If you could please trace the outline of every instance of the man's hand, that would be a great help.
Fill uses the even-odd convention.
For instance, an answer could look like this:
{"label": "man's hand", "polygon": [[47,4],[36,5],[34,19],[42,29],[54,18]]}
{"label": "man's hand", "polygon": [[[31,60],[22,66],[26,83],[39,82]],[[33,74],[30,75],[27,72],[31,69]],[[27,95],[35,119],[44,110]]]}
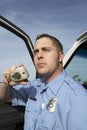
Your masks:
{"label": "man's hand", "polygon": [[[3,74],[3,83],[7,85],[14,86],[18,84],[23,84],[23,85],[28,83],[24,81],[18,82],[12,81],[10,77],[15,71],[16,68],[18,68],[14,65],[10,68],[5,70]],[[21,64],[18,66],[21,67],[23,65]]]}

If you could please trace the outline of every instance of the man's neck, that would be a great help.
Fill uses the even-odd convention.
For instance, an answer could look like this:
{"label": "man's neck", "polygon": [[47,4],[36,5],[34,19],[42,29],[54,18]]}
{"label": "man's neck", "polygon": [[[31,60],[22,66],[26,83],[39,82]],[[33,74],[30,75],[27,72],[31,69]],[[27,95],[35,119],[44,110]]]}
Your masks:
{"label": "man's neck", "polygon": [[59,75],[63,70],[63,68],[62,68],[57,71],[55,71],[55,72],[48,75],[45,75],[44,78],[47,83],[51,81]]}

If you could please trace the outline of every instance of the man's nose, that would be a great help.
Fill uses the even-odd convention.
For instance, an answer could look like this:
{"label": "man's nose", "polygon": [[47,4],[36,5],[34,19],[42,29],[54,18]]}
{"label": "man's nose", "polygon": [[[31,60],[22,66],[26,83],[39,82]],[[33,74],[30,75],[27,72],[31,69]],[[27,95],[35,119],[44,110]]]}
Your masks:
{"label": "man's nose", "polygon": [[43,52],[41,51],[39,51],[37,56],[38,58],[42,58],[43,56]]}

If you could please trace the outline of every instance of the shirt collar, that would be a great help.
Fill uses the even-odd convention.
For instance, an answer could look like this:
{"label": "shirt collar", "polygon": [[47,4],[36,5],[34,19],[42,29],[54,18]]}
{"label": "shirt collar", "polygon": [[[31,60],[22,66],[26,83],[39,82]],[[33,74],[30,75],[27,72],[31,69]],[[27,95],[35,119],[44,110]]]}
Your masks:
{"label": "shirt collar", "polygon": [[53,92],[55,96],[56,96],[64,80],[66,76],[66,72],[63,70],[59,75],[46,85],[46,88],[49,88],[52,92],[52,94]]}
{"label": "shirt collar", "polygon": [[42,78],[41,78],[34,80],[33,86],[34,85],[35,85],[37,89],[38,89],[40,93],[44,92],[45,89],[46,91],[46,86],[47,88],[45,80]]}

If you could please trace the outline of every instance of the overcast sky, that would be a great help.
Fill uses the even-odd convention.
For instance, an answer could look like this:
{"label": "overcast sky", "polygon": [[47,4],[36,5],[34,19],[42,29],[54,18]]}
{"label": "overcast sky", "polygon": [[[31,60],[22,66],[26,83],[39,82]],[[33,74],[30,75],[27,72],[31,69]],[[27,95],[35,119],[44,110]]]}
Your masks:
{"label": "overcast sky", "polygon": [[64,51],[67,52],[68,50],[75,41],[78,36],[87,30],[87,0],[0,0],[0,14],[9,20],[14,23],[26,32],[30,37],[33,42],[38,34],[45,33],[51,34],[52,35],[59,39],[62,43],[64,47]]}

